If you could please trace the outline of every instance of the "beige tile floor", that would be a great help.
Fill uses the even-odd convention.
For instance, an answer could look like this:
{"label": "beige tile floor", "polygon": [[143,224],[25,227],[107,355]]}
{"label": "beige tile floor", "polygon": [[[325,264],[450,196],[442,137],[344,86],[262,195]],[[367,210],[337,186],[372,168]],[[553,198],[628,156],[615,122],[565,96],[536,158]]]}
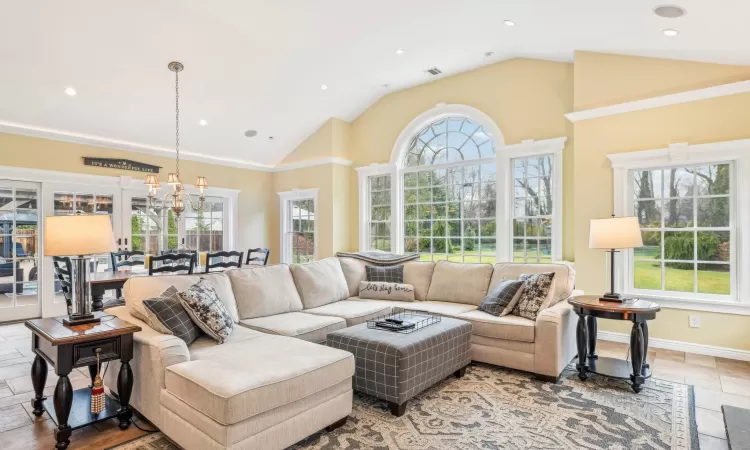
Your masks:
{"label": "beige tile floor", "polygon": [[[648,356],[654,377],[695,386],[696,418],[702,450],[728,449],[721,410],[721,404],[750,408],[750,362],[738,361],[659,349],[651,349]],[[48,449],[54,446],[53,425],[47,414],[37,419],[31,414],[30,399],[34,396],[29,375],[32,360],[30,332],[22,324],[0,325],[0,450]],[[124,432],[117,429],[117,421],[113,420],[75,431],[69,449],[99,449],[113,446],[140,436],[143,432],[132,426]],[[628,345],[605,341],[598,341],[597,353],[602,356],[626,358]],[[73,387],[77,389],[89,385],[87,369],[81,369],[70,376]],[[49,373],[45,393],[51,395],[57,378],[53,373]],[[144,421],[142,428],[153,428],[150,424]]]}

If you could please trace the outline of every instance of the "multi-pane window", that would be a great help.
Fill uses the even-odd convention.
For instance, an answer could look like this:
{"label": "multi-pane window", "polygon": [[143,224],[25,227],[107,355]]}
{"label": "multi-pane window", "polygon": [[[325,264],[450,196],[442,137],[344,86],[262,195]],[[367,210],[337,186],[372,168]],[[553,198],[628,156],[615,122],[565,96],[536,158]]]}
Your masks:
{"label": "multi-pane window", "polygon": [[179,229],[175,214],[170,209],[161,207],[162,201],[156,199],[154,208],[148,207],[148,199],[144,197],[133,197],[131,203],[132,207],[131,218],[131,230],[132,250],[158,255],[160,251],[178,249],[178,237]]}
{"label": "multi-pane window", "polygon": [[189,202],[186,202],[185,221],[185,248],[202,252],[216,252],[224,249],[224,199],[217,197],[206,197],[204,207],[199,211],[193,210]]}
{"label": "multi-pane window", "polygon": [[644,247],[633,250],[633,288],[643,290],[681,292],[730,296],[732,292],[731,276],[734,270],[732,259],[734,250],[732,197],[732,163],[725,163],[632,171],[634,214],[638,219],[641,227]]}
{"label": "multi-pane window", "polygon": [[287,236],[291,241],[291,263],[306,263],[314,261],[315,257],[315,203],[313,199],[299,199],[288,201],[290,223],[287,229]]}
{"label": "multi-pane window", "polygon": [[391,250],[391,175],[379,175],[369,177],[369,184],[370,194],[369,205],[370,207],[368,229],[369,229],[370,249],[387,251]]}
{"label": "multi-pane window", "polygon": [[18,306],[35,305],[38,301],[38,196],[36,189],[28,189],[15,187],[9,184],[4,184],[0,189],[0,308]]}
{"label": "multi-pane window", "polygon": [[[409,253],[419,252],[422,260],[446,260],[462,262],[496,262],[496,179],[495,144],[490,134],[483,127],[464,117],[437,120],[423,129],[412,140],[405,158],[405,168],[403,172],[404,238],[404,252]],[[466,164],[466,160],[477,160],[476,164]]]}
{"label": "multi-pane window", "polygon": [[552,181],[553,159],[552,155],[545,155],[512,159],[513,187],[512,229],[513,237],[513,261],[520,263],[547,263],[552,262],[552,231],[553,211]]}

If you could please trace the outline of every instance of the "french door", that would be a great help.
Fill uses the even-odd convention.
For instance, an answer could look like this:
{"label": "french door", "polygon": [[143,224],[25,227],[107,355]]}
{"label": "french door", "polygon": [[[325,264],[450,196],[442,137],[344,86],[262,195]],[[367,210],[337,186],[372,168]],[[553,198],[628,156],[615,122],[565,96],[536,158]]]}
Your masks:
{"label": "french door", "polygon": [[[114,186],[101,186],[65,183],[44,183],[43,204],[44,216],[70,215],[80,213],[87,214],[106,215],[110,217],[116,242],[122,243],[122,199],[121,188]],[[43,262],[43,281],[44,317],[67,314],[66,303],[60,284],[55,275],[52,258],[46,257]],[[112,269],[110,253],[91,256],[95,261],[92,268],[92,272],[104,272]]]}
{"label": "french door", "polygon": [[41,186],[37,183],[0,180],[0,321],[12,321],[41,316],[41,305],[39,291],[39,264],[40,260],[39,249],[40,228],[38,210]]}

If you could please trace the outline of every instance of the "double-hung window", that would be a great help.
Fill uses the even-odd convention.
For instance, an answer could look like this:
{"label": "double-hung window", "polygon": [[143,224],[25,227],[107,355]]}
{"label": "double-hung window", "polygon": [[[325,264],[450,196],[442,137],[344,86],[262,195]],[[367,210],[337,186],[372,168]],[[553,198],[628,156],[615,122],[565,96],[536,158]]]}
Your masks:
{"label": "double-hung window", "polygon": [[644,246],[633,251],[632,270],[632,288],[639,291],[678,295],[685,293],[692,297],[709,299],[728,300],[732,298],[734,265],[732,261],[735,246],[732,204],[733,163],[685,165],[631,171],[633,214],[639,219]]}
{"label": "double-hung window", "polygon": [[618,216],[635,216],[640,224],[643,247],[618,252],[616,288],[629,296],[656,299],[662,306],[746,314],[750,308],[750,266],[745,259],[750,252],[750,242],[745,232],[750,226],[750,210],[741,207],[743,199],[750,196],[750,155],[750,139],[693,145],[672,143],[669,148],[608,155],[614,171],[614,213]]}
{"label": "double-hung window", "polygon": [[317,234],[317,225],[316,218],[318,189],[309,189],[307,190],[297,190],[279,193],[280,199],[281,223],[281,262],[285,264],[314,262],[317,254],[316,238]]}
{"label": "double-hung window", "polygon": [[512,227],[513,245],[513,261],[519,263],[552,263],[553,205],[553,155],[541,155],[516,158],[511,159],[513,183]]}

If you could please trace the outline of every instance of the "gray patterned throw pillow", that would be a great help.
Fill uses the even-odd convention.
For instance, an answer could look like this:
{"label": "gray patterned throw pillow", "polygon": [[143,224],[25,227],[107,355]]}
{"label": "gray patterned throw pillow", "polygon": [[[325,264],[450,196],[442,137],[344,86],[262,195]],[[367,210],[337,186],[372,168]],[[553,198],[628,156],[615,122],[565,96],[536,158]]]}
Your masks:
{"label": "gray patterned throw pillow", "polygon": [[181,339],[189,345],[199,337],[201,333],[201,329],[196,326],[181,303],[178,291],[174,286],[171,286],[158,297],[147,299],[142,302],[144,306],[148,317],[148,324],[157,331],[167,334],[173,335]]}
{"label": "gray patterned throw pillow", "polygon": [[375,266],[365,265],[366,273],[366,281],[371,282],[403,283],[404,271],[404,265],[390,266]]}
{"label": "gray patterned throw pillow", "polygon": [[519,300],[511,314],[529,319],[535,321],[539,312],[546,306],[549,306],[549,299],[554,280],[554,271],[548,273],[526,274],[522,274],[519,278],[524,281],[523,291]]}
{"label": "gray patterned throw pillow", "polygon": [[224,343],[232,333],[234,324],[226,308],[219,298],[217,293],[214,288],[202,278],[199,281],[187,289],[179,293],[182,305],[192,319],[203,331],[220,344]]}
{"label": "gray patterned throw pillow", "polygon": [[509,314],[516,305],[522,293],[523,289],[524,281],[520,280],[502,280],[488,294],[477,309],[496,316],[503,316]]}

